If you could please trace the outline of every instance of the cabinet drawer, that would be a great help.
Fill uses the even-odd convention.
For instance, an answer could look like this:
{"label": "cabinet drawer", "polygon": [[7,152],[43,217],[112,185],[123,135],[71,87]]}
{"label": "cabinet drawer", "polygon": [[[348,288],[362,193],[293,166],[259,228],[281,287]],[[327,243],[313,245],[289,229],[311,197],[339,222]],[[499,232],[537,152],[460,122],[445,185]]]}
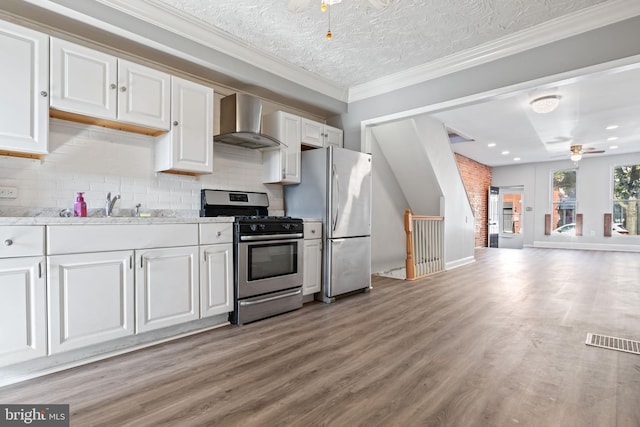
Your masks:
{"label": "cabinet drawer", "polygon": [[304,222],[304,238],[305,240],[322,238],[322,222]]}
{"label": "cabinet drawer", "polygon": [[190,246],[198,244],[198,229],[197,224],[155,224],[143,225],[120,224],[116,225],[71,225],[47,226],[47,255],[76,253],[155,248],[178,246]]}
{"label": "cabinet drawer", "polygon": [[25,256],[37,256],[44,255],[44,226],[0,226],[0,258],[18,257]]}
{"label": "cabinet drawer", "polygon": [[233,242],[233,223],[208,223],[206,224],[200,224],[200,245],[208,244],[229,243]]}

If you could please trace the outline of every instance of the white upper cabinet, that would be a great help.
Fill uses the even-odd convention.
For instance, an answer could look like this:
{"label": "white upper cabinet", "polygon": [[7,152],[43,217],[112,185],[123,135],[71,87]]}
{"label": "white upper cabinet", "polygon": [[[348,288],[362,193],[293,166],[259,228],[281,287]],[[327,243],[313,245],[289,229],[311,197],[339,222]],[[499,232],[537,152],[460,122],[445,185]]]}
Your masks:
{"label": "white upper cabinet", "polygon": [[301,141],[303,144],[315,147],[323,147],[324,137],[323,139],[324,129],[324,124],[311,120],[302,117],[301,122]]}
{"label": "white upper cabinet", "polygon": [[0,50],[4,59],[0,71],[0,149],[14,152],[36,154],[47,154],[48,148],[49,66],[49,37],[41,33],[0,20]]}
{"label": "white upper cabinet", "polygon": [[300,117],[292,114],[281,111],[278,111],[263,117],[263,132],[279,140],[286,145],[275,149],[270,149],[263,151],[263,182],[268,183],[274,183],[291,184],[300,182],[300,156],[301,152],[300,123]]}
{"label": "white upper cabinet", "polygon": [[324,147],[331,145],[342,148],[343,146],[343,130],[328,125],[324,125]]}
{"label": "white upper cabinet", "polygon": [[165,130],[170,130],[171,82],[171,76],[166,73],[124,60],[118,59],[118,120]]}
{"label": "white upper cabinet", "polygon": [[171,114],[172,126],[169,133],[159,138],[156,145],[156,171],[174,171],[190,173],[213,173],[213,117],[214,113],[213,90],[209,87],[176,77],[172,77],[172,96]]}
{"label": "white upper cabinet", "polygon": [[[107,119],[165,131],[170,129],[170,89],[171,79],[170,75],[139,64],[134,63],[63,40],[51,38],[51,105],[53,109],[89,117]],[[75,119],[64,115],[53,114],[57,117]]]}
{"label": "white upper cabinet", "polygon": [[118,81],[116,57],[56,38],[51,38],[51,107],[69,112],[114,120],[117,120],[117,85]]}
{"label": "white upper cabinet", "polygon": [[301,118],[301,142],[305,145],[315,147],[326,147],[330,145],[341,147],[343,146],[343,130],[318,122],[305,118]]}

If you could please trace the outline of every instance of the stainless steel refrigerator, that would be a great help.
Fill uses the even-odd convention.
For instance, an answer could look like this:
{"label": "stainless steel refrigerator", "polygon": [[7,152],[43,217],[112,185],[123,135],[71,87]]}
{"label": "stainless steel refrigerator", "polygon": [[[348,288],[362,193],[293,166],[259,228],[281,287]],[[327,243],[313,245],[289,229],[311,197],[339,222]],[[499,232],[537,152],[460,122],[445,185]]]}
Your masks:
{"label": "stainless steel refrigerator", "polygon": [[368,289],[370,285],[371,263],[371,155],[346,149],[330,146],[326,148],[303,151],[301,155],[301,184],[287,185],[284,190],[285,211],[288,216],[307,218],[321,218],[323,222],[323,263],[322,300],[332,302],[336,296],[361,289]]}

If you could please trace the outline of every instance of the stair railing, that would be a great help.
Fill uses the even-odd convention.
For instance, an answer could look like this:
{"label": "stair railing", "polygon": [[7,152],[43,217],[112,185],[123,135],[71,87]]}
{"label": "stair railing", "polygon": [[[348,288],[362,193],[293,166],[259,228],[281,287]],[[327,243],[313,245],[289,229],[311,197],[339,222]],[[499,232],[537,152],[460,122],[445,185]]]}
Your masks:
{"label": "stair railing", "polygon": [[404,217],[404,223],[406,238],[406,280],[413,280],[442,271],[444,271],[444,217],[438,216],[433,216],[413,215],[410,209],[406,209]]}

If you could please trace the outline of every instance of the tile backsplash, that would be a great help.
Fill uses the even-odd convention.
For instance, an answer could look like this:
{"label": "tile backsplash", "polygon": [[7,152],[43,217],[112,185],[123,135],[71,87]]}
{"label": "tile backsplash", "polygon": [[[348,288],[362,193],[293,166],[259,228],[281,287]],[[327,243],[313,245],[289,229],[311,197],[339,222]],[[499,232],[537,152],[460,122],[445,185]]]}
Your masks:
{"label": "tile backsplash", "polygon": [[0,156],[0,186],[18,187],[17,199],[0,199],[0,211],[14,211],[18,208],[52,208],[58,209],[73,208],[76,192],[83,192],[88,209],[103,209],[107,192],[122,195],[116,205],[116,209],[133,209],[138,202],[143,210],[187,210],[197,212],[200,207],[200,189],[205,188],[268,192],[271,214],[283,214],[283,188],[276,184],[262,184],[262,157],[260,151],[241,148],[216,143],[214,149],[214,173],[196,177],[154,172],[154,150],[155,138],[104,128],[50,119],[49,154],[41,160],[26,159]]}

